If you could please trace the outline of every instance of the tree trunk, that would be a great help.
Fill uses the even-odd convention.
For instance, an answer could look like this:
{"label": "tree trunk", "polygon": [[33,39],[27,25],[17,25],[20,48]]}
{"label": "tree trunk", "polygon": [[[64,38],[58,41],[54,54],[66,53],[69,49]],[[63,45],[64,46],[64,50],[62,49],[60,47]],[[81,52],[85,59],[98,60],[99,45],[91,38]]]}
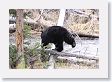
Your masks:
{"label": "tree trunk", "polygon": [[18,62],[17,60],[17,67],[15,68],[25,68],[24,58],[23,51],[23,26],[24,22],[23,17],[23,9],[17,9],[16,13],[17,11],[16,24],[16,46],[18,53],[18,57],[20,58]]}
{"label": "tree trunk", "polygon": [[63,26],[64,19],[65,17],[65,13],[66,9],[61,9],[60,12],[58,21],[57,26]]}

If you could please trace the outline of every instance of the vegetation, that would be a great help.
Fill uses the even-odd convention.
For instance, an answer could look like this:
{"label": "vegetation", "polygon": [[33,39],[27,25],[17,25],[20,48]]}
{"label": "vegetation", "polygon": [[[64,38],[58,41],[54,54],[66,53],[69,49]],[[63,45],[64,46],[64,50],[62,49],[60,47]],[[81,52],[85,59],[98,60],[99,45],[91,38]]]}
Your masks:
{"label": "vegetation", "polygon": [[29,38],[31,35],[30,30],[31,32],[31,26],[30,26],[26,24],[24,25],[23,34],[24,39],[25,38]]}
{"label": "vegetation", "polygon": [[[49,56],[45,51],[45,48],[49,48],[50,46],[50,45],[43,47],[40,51],[36,50],[40,47],[41,47],[40,43],[37,42],[34,47],[30,47],[29,45],[29,47],[25,47],[24,50],[24,55],[23,53],[24,56],[17,57],[20,55],[17,54],[17,50],[15,45],[9,45],[9,64],[10,68],[14,69],[15,67],[16,69],[17,63],[18,62],[20,58],[24,57],[25,61],[25,68],[33,68],[33,66],[35,63],[36,62],[40,67],[40,63],[42,68],[46,68],[48,64],[48,60]],[[38,66],[37,68],[39,68]]]}
{"label": "vegetation", "polygon": [[16,68],[16,63],[18,59],[17,58],[18,55],[17,54],[16,46],[12,45],[9,45],[9,62],[10,68]]}

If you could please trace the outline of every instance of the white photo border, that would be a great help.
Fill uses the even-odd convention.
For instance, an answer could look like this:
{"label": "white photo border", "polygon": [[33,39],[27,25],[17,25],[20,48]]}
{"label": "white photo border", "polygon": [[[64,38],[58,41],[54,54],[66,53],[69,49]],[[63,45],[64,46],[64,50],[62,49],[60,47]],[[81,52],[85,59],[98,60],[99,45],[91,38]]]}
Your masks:
{"label": "white photo border", "polygon": [[[1,16],[0,14],[1,22],[1,26],[2,30],[0,30],[0,38],[1,36],[0,45],[0,76],[4,78],[108,78],[108,4],[106,0],[39,0],[41,1],[37,0],[3,0],[0,4],[0,9],[2,12]],[[100,31],[99,46],[100,44],[99,51],[100,56],[99,59],[99,69],[51,69],[53,70],[49,69],[9,69],[9,9],[99,9],[99,33]]]}

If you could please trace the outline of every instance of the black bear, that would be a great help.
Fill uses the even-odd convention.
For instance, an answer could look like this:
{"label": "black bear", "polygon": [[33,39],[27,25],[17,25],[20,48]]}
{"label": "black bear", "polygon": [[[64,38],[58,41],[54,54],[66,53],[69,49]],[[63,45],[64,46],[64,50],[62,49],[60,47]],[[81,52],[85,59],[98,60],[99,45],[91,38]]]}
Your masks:
{"label": "black bear", "polygon": [[76,45],[76,43],[74,39],[72,34],[66,29],[64,27],[58,26],[52,26],[46,29],[46,30],[41,33],[41,37],[42,41],[40,42],[44,45],[43,46],[49,45],[47,44],[52,43],[55,45],[55,50],[58,50],[56,51],[61,52],[63,49],[63,42],[64,42],[72,46],[73,47],[77,46]]}

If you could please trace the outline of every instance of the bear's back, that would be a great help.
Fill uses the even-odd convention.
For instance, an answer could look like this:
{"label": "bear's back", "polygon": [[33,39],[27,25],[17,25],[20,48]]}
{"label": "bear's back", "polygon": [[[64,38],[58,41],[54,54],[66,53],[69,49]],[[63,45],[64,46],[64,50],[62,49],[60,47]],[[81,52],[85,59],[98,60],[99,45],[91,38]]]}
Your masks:
{"label": "bear's back", "polygon": [[64,27],[58,26],[52,26],[48,28],[44,31],[43,32],[41,35],[41,38],[45,38],[51,42],[56,42],[60,40],[63,40],[66,35],[68,32]]}

